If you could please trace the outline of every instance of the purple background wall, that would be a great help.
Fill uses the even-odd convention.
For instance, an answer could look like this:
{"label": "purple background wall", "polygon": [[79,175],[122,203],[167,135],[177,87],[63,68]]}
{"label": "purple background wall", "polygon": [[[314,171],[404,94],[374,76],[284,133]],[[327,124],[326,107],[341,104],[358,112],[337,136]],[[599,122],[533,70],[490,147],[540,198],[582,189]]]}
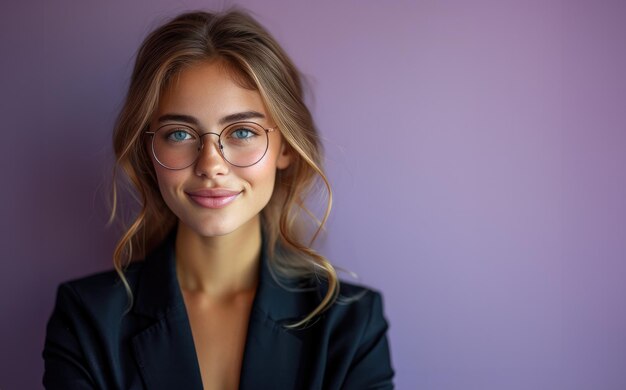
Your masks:
{"label": "purple background wall", "polygon": [[[283,44],[309,79],[315,95],[311,105],[326,141],[329,174],[335,188],[335,207],[323,251],[337,264],[359,273],[363,282],[384,291],[398,389],[626,389],[626,124],[626,45],[626,3],[617,1],[393,1],[239,1],[255,13]],[[197,7],[220,8],[223,1],[137,1],[94,2],[60,1],[3,2],[0,6],[0,113],[2,117],[1,165],[3,169],[0,294],[0,389],[40,388],[44,331],[58,282],[110,267],[110,256],[116,233],[105,227],[104,189],[111,162],[110,131],[123,97],[135,51],[145,34],[167,17]]]}

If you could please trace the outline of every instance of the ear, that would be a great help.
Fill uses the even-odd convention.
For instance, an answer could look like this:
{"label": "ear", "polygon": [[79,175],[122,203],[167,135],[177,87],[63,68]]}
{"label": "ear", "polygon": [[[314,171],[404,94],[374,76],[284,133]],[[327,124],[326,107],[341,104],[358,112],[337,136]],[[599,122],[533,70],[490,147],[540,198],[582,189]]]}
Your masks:
{"label": "ear", "polygon": [[290,165],[294,152],[290,145],[285,141],[281,139],[281,146],[279,154],[276,161],[276,167],[281,170],[286,168]]}

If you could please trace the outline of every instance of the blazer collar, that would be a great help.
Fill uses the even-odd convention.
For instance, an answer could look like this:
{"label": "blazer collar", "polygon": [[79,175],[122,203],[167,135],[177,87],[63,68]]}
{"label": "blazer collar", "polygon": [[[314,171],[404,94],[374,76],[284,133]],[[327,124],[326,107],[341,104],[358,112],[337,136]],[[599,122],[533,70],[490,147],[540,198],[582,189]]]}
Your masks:
{"label": "blazer collar", "polygon": [[181,291],[177,280],[175,262],[175,241],[176,229],[174,229],[166,238],[157,249],[152,252],[144,261],[143,267],[138,281],[138,285],[135,294],[133,312],[157,319],[162,317],[167,313],[173,310],[179,310],[184,309],[184,303]]}
{"label": "blazer collar", "polygon": [[[138,281],[133,309],[134,313],[153,318],[156,322],[133,338],[132,347],[146,385],[150,388],[181,388],[202,388],[200,372],[186,309],[176,274],[175,259],[175,228],[156,251],[147,257]],[[257,388],[261,385],[267,388],[295,388],[300,369],[301,331],[287,330],[283,324],[294,322],[312,310],[315,305],[314,300],[306,299],[310,294],[289,291],[278,284],[271,273],[267,255],[267,247],[264,242],[259,273],[259,283],[251,311],[240,379],[240,389]]]}
{"label": "blazer collar", "polygon": [[[152,252],[144,261],[143,268],[135,294],[133,312],[157,319],[172,311],[185,310],[184,302],[176,274],[175,247],[176,228],[166,238],[157,249]],[[307,292],[296,292],[292,290],[298,286],[295,282],[284,278],[277,282],[270,268],[267,245],[263,240],[261,260],[259,266],[259,281],[253,305],[253,310],[260,311],[275,322],[288,323],[300,319],[314,309],[315,302],[308,303],[303,299]]]}

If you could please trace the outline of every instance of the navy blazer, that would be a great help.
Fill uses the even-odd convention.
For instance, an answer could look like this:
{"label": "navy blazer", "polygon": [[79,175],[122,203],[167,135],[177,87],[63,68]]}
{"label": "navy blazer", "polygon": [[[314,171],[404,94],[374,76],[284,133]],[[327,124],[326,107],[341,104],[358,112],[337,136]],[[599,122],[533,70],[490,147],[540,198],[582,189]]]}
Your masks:
{"label": "navy blazer", "polygon": [[[127,269],[127,277],[135,300],[130,311],[124,314],[128,301],[126,292],[117,274],[112,270],[59,285],[54,311],[48,323],[43,356],[45,361],[44,386],[49,389],[202,389],[202,382],[189,321],[175,271],[174,238],[171,234],[163,244],[143,261],[134,263]],[[278,285],[270,273],[266,255],[263,251],[257,290],[251,311],[240,376],[240,389],[391,389],[394,372],[391,365],[386,333],[388,326],[383,314],[381,295],[377,292],[345,282],[341,283],[341,295],[349,297],[364,293],[362,297],[347,303],[337,302],[312,325],[304,329],[290,330],[282,326],[302,318],[318,305],[324,293],[323,287],[304,292],[291,292]]]}

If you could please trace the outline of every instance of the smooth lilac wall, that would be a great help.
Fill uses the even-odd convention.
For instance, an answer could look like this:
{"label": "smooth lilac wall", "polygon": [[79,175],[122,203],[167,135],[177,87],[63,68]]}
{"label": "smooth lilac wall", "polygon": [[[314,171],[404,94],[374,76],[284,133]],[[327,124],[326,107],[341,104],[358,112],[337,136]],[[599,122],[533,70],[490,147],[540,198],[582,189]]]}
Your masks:
{"label": "smooth lilac wall", "polygon": [[[309,79],[314,95],[310,102],[326,144],[329,176],[334,184],[335,204],[323,250],[335,263],[358,273],[362,281],[384,292],[398,389],[626,389],[626,152],[625,3],[616,1],[321,1],[240,1],[274,33]],[[172,14],[200,7],[223,8],[224,1],[89,1],[57,1],[3,2],[0,6],[0,106],[2,133],[2,248],[0,344],[0,389],[41,388],[43,334],[58,282],[108,268],[116,231],[106,228],[105,186],[111,163],[111,128],[125,92],[135,51],[146,33]]]}

